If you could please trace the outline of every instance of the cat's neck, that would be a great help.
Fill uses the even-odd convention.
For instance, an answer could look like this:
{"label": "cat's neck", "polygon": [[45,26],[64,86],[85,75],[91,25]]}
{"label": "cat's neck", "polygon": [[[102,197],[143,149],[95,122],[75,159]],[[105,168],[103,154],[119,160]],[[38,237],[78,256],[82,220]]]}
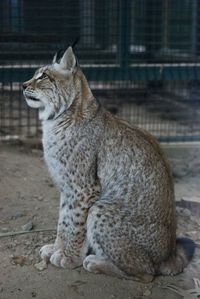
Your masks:
{"label": "cat's neck", "polygon": [[63,132],[70,128],[74,127],[78,128],[79,126],[83,127],[84,123],[85,125],[90,121],[95,118],[101,108],[100,104],[95,98],[91,98],[86,100],[82,98],[78,97],[80,98],[75,99],[72,105],[71,105],[69,109],[65,110],[64,110],[56,117],[55,118],[46,120],[42,122],[43,132],[45,131],[47,135],[58,134],[59,132]]}

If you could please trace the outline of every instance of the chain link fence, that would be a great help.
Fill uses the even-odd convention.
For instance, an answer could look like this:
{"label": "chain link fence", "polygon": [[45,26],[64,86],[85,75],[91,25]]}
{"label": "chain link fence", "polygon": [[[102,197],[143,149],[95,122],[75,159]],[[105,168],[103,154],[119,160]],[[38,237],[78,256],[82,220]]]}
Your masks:
{"label": "chain link fence", "polygon": [[56,51],[60,49],[64,49],[74,41],[76,37],[80,35],[80,40],[76,48],[76,54],[95,96],[114,113],[136,125],[148,130],[160,141],[200,141],[200,87],[200,2],[196,0],[86,0],[82,1],[62,0],[55,1],[51,0],[0,0],[0,139],[16,139],[39,138],[41,134],[41,130],[36,111],[27,107],[21,92],[21,82],[31,78],[36,68],[50,62]]}

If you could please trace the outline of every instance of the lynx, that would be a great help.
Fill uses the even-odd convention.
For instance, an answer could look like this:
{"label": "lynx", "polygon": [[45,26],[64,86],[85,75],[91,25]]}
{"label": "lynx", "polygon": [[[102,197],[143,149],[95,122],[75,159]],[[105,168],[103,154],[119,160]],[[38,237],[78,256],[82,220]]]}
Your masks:
{"label": "lynx", "polygon": [[125,122],[104,109],[94,97],[75,57],[72,47],[68,47],[60,60],[54,59],[52,63],[37,70],[32,79],[23,84],[24,94],[27,103],[30,107],[39,109],[39,117],[42,122],[44,157],[50,173],[60,193],[60,199],[59,218],[55,243],[43,246],[40,251],[41,258],[56,266],[72,269],[81,265],[90,272],[101,273],[150,282],[156,274],[173,275],[180,273],[192,257],[194,250],[194,243],[188,239],[176,239],[176,225],[173,181],[168,163],[157,142],[149,133]]}

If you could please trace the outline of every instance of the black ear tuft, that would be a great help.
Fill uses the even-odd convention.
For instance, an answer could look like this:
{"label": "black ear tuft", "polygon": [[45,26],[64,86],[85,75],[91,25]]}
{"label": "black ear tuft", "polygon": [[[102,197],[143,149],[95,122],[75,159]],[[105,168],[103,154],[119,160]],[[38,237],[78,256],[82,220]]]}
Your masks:
{"label": "black ear tuft", "polygon": [[[80,40],[80,36],[79,36],[77,37],[76,38],[72,44],[71,46],[73,50],[73,52],[76,46]],[[76,59],[76,66],[80,66],[79,65],[77,58]]]}
{"label": "black ear tuft", "polygon": [[71,46],[74,51],[75,46],[76,46],[80,39],[80,36],[76,37],[76,38],[72,44]]}
{"label": "black ear tuft", "polygon": [[64,49],[60,49],[59,51],[58,49],[57,56],[57,63],[63,55],[65,51]]}
{"label": "black ear tuft", "polygon": [[[63,55],[65,51],[64,49],[62,49],[58,50],[55,54],[53,59],[53,63],[59,63],[61,58]],[[78,36],[73,42],[71,46],[73,50],[74,50],[74,49],[79,41],[80,40],[80,36]]]}
{"label": "black ear tuft", "polygon": [[53,63],[59,63],[60,60],[63,55],[65,50],[63,49],[58,50],[55,54],[53,59]]}

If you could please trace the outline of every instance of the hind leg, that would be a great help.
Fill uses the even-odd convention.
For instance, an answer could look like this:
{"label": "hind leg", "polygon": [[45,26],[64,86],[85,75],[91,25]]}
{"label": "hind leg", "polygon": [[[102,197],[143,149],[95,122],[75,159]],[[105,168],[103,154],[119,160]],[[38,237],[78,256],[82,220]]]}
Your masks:
{"label": "hind leg", "polygon": [[103,273],[120,277],[138,280],[138,279],[147,282],[152,281],[154,274],[154,268],[148,256],[142,247],[137,244],[132,236],[132,226],[128,215],[116,204],[112,204],[104,202],[98,202],[90,209],[87,222],[87,241],[95,254],[87,256],[84,261],[83,265],[86,270],[96,273]]}

